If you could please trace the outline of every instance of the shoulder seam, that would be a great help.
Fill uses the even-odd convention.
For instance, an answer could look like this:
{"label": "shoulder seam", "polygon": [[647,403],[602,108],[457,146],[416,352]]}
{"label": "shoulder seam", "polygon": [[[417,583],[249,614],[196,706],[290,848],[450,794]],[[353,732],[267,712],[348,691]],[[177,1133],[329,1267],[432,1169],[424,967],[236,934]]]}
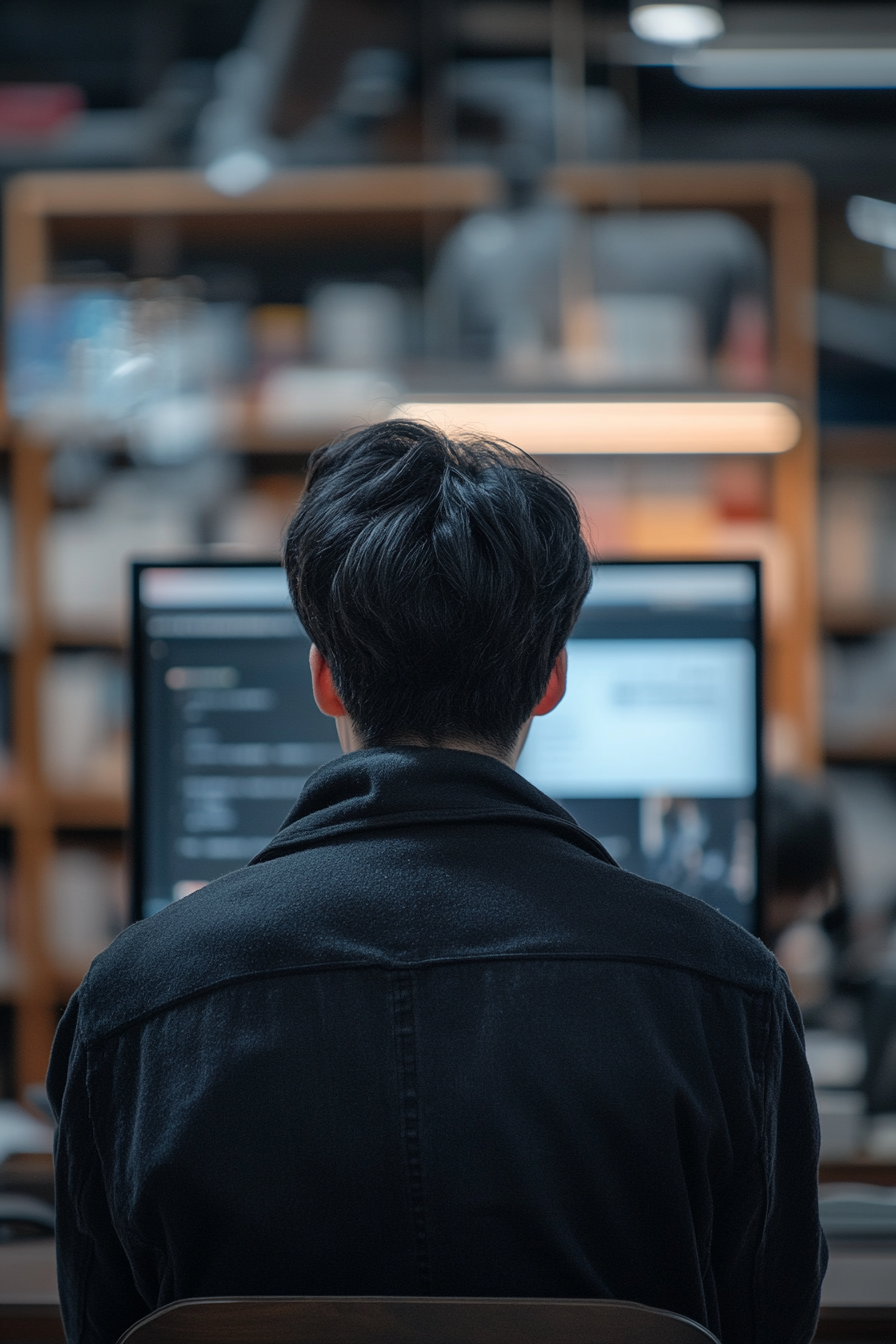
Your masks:
{"label": "shoulder seam", "polygon": [[347,961],[312,963],[251,971],[220,979],[171,998],[98,1033],[82,1033],[85,1044],[97,1045],[145,1022],[197,999],[238,985],[267,979],[334,972],[379,971],[387,974],[453,965],[502,962],[541,962],[558,961],[623,963],[659,967],[729,986],[752,996],[774,995],[775,983],[771,977],[766,985],[748,984],[731,976],[686,965],[668,958],[622,954],[592,953],[520,953],[514,952],[432,958],[402,962]]}

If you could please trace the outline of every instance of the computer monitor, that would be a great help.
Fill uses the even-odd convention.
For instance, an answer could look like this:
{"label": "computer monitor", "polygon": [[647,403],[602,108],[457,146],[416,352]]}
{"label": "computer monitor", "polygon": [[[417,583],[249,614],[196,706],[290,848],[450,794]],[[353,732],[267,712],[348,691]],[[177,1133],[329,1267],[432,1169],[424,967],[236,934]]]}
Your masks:
{"label": "computer monitor", "polygon": [[[566,807],[625,866],[707,900],[750,929],[757,929],[757,851],[760,624],[758,565],[750,562],[668,563],[607,562],[595,567],[594,581],[569,645],[569,678],[566,698],[551,715],[535,721],[519,763],[520,773]],[[307,664],[309,640],[292,609],[283,570],[270,563],[196,561],[182,564],[140,563],[134,566],[133,692],[134,720],[133,858],[135,919],[150,915],[214,878],[246,863],[273,836],[313,770],[341,753],[333,722],[315,708]]]}
{"label": "computer monitor", "polygon": [[625,562],[595,565],[591,588],[568,646],[567,695],[550,715],[534,720],[518,766],[520,774],[563,805],[583,827],[597,837],[623,867],[703,899],[754,932],[758,932],[758,846],[761,704],[760,572],[758,562]]}

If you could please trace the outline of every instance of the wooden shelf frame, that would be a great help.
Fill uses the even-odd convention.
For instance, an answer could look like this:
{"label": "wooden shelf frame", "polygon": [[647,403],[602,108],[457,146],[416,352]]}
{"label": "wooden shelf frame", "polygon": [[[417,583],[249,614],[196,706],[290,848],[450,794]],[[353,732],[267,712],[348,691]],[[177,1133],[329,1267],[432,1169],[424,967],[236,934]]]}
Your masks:
{"label": "wooden shelf frame", "polygon": [[[355,219],[381,236],[391,228],[416,231],[427,258],[450,226],[471,211],[501,204],[505,194],[500,178],[489,168],[422,165],[311,170],[278,174],[254,192],[236,199],[216,194],[198,172],[167,170],[27,174],[11,180],[5,192],[4,263],[6,304],[14,305],[25,288],[50,281],[58,238],[123,237],[147,220],[171,221],[194,237],[266,236],[282,245],[296,221],[296,246],[314,222],[338,221],[340,235]],[[660,208],[740,210],[748,219],[762,211],[771,258],[774,307],[774,389],[799,401],[804,429],[798,446],[771,462],[773,519],[789,538],[795,562],[796,601],[793,617],[767,649],[767,702],[794,725],[801,766],[810,770],[820,762],[815,553],[816,496],[815,361],[811,338],[811,298],[815,283],[813,190],[808,177],[788,165],[642,164],[630,166],[568,166],[554,170],[545,186],[589,210]],[[10,429],[18,598],[25,619],[14,659],[15,785],[5,804],[15,833],[17,943],[25,977],[16,1001],[17,1074],[20,1086],[43,1079],[60,1000],[71,987],[50,960],[44,920],[44,886],[58,828],[107,829],[126,825],[124,799],[58,794],[42,774],[38,684],[54,647],[92,643],[95,632],[55,632],[43,607],[42,538],[51,507],[48,484],[49,446],[32,442],[19,426]],[[241,450],[273,453],[309,450],[313,443],[282,441],[254,431],[245,434]]]}

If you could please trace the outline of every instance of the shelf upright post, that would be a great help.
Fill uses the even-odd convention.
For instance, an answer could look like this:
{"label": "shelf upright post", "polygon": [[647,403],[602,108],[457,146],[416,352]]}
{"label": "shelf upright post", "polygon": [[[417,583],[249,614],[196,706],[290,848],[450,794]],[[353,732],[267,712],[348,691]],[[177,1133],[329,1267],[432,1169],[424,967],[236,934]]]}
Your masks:
{"label": "shelf upright post", "polygon": [[803,405],[803,434],[795,448],[773,461],[772,504],[775,521],[790,536],[795,558],[794,577],[795,592],[787,633],[772,650],[768,674],[775,710],[798,728],[798,738],[792,744],[793,768],[812,772],[822,764],[817,558],[818,450],[815,414],[817,364],[814,337],[813,304],[815,285],[815,201],[812,180],[798,168],[779,168],[772,210],[772,248],[777,390],[793,395]]}
{"label": "shelf upright post", "polygon": [[[14,815],[14,868],[12,925],[19,975],[15,1007],[15,1068],[17,1089],[43,1081],[56,1023],[56,992],[46,935],[46,888],[55,841],[52,802],[43,774],[41,743],[41,688],[45,667],[53,649],[45,614],[42,572],[44,532],[51,505],[48,484],[49,448],[32,440],[19,425],[11,433],[11,480],[17,625],[12,671],[13,719],[13,752],[16,792]],[[8,315],[24,289],[49,279],[49,239],[39,191],[33,178],[23,177],[8,184],[4,202],[4,292]]]}
{"label": "shelf upright post", "polygon": [[53,651],[42,602],[42,540],[49,510],[48,471],[50,452],[17,431],[12,445],[12,493],[14,522],[18,628],[13,670],[14,752],[19,789],[15,831],[14,933],[21,978],[16,1017],[15,1060],[18,1088],[43,1081],[56,1022],[55,983],[47,949],[46,926],[46,889],[54,847],[52,800],[43,775],[41,741],[41,686],[46,663]]}

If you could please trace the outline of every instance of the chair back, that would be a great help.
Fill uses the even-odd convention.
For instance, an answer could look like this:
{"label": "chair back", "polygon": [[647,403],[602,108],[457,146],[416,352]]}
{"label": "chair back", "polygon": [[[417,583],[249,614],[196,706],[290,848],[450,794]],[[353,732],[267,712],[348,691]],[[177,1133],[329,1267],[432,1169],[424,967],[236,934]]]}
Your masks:
{"label": "chair back", "polygon": [[702,1326],[678,1314],[627,1302],[602,1299],[554,1299],[363,1297],[238,1297],[182,1300],[163,1307],[137,1322],[121,1338],[118,1344],[559,1344],[719,1344],[714,1335]]}

